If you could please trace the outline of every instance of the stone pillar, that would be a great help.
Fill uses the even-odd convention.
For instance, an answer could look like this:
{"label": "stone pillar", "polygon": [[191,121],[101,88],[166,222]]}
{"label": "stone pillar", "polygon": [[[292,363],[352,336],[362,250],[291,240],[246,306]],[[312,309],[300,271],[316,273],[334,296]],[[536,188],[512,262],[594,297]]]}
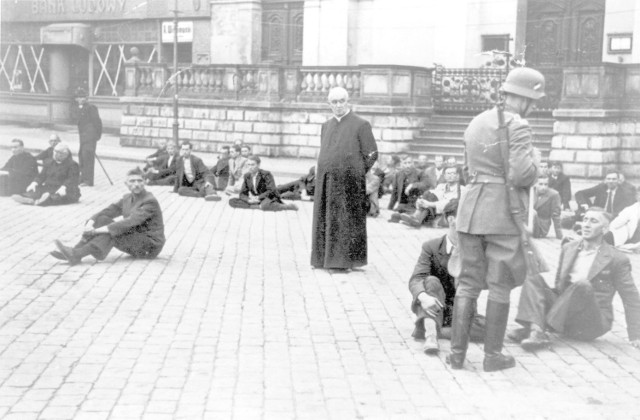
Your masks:
{"label": "stone pillar", "polygon": [[[349,0],[306,0],[304,8],[303,61],[303,66],[346,66],[349,62],[349,22],[353,20],[353,13],[349,11],[354,7]],[[356,36],[352,33],[352,38]]]}
{"label": "stone pillar", "polygon": [[550,159],[563,162],[564,172],[578,181],[593,183],[601,181],[608,170],[619,170],[632,179],[640,179],[640,169],[636,163],[640,158],[638,148],[640,137],[640,124],[636,122],[640,113],[638,102],[640,95],[640,72],[631,67],[613,64],[606,64],[599,66],[565,68],[562,98],[559,107],[553,114],[556,119]]}
{"label": "stone pillar", "polygon": [[[49,51],[49,78],[48,82],[51,95],[60,96],[67,96],[72,92],[69,92],[70,84],[70,74],[71,60],[70,47],[60,46],[54,46]],[[70,105],[68,101],[55,101],[51,103],[51,120],[55,122],[68,122],[71,116]]]}
{"label": "stone pillar", "polygon": [[262,6],[260,0],[210,0],[211,10],[211,64],[256,64],[260,62],[261,58],[262,16]]}
{"label": "stone pillar", "polygon": [[49,87],[51,95],[69,95],[68,91],[70,83],[70,54],[69,47],[59,46],[54,46],[49,51]]}

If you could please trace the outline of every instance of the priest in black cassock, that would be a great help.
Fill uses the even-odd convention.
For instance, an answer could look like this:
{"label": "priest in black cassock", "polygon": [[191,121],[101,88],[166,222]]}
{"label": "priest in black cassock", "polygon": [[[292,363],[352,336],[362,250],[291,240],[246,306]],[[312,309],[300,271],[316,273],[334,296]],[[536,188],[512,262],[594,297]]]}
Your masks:
{"label": "priest in black cassock", "polygon": [[366,186],[365,175],[377,159],[377,147],[370,123],[353,113],[348,106],[348,94],[345,89],[337,87],[330,90],[327,98],[334,116],[323,124],[321,131],[321,146],[317,166],[313,221],[311,265],[318,268],[347,270],[367,264],[366,199]]}

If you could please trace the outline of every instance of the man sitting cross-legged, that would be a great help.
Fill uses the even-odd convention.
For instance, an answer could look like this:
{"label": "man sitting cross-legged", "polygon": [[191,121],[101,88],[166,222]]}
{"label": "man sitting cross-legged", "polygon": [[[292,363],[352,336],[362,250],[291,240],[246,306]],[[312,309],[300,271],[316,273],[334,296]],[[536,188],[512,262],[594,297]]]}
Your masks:
{"label": "man sitting cross-legged", "polygon": [[[440,238],[433,239],[424,243],[419,259],[409,282],[409,289],[413,297],[411,308],[416,315],[415,328],[412,336],[417,339],[425,339],[423,350],[428,354],[436,354],[439,349],[437,338],[450,338],[450,331],[455,293],[456,293],[455,280],[448,267],[452,251],[457,244],[456,219],[458,203],[458,199],[452,199],[444,208],[443,213],[449,225],[448,233]],[[484,317],[476,314],[471,326],[470,335],[473,341],[484,341]]]}
{"label": "man sitting cross-legged", "polygon": [[413,159],[409,156],[404,156],[401,162],[401,169],[397,172],[390,199],[388,206],[389,210],[395,210],[388,222],[398,223],[400,219],[400,213],[415,212],[415,203],[419,195],[419,190],[414,188],[409,188],[410,185],[418,181],[418,173],[414,165]]}
{"label": "man sitting cross-legged", "polygon": [[[94,215],[86,222],[82,238],[78,244],[73,248],[65,246],[59,240],[53,241],[58,249],[50,254],[56,258],[67,261],[71,266],[79,263],[83,257],[91,255],[98,260],[104,260],[114,246],[118,249],[137,258],[155,258],[161,251],[165,243],[164,228],[162,213],[159,203],[153,195],[145,190],[145,183],[142,170],[136,168],[128,172],[125,183],[130,192],[121,199]],[[122,219],[115,221],[120,215]]]}
{"label": "man sitting cross-legged", "polygon": [[458,199],[460,196],[460,189],[458,169],[454,166],[449,166],[444,169],[444,174],[445,182],[438,184],[436,188],[431,191],[425,192],[422,197],[416,201],[416,211],[412,214],[400,214],[399,217],[401,221],[417,228],[426,222],[435,222],[437,216],[442,214],[445,207],[452,199]]}
{"label": "man sitting cross-legged", "polygon": [[8,189],[7,193],[10,195],[23,193],[25,190],[38,174],[37,163],[35,158],[29,153],[24,150],[24,144],[22,140],[16,138],[11,141],[11,148],[12,156],[0,170],[8,172]]}
{"label": "man sitting cross-legged", "polygon": [[229,205],[235,208],[256,209],[260,209],[264,211],[298,210],[297,206],[293,204],[285,204],[281,201],[277,192],[273,176],[269,171],[260,169],[261,158],[252,154],[247,160],[246,164],[249,171],[243,177],[239,198],[230,198]]}
{"label": "man sitting cross-legged", "polygon": [[79,165],[72,158],[68,145],[65,143],[60,143],[55,146],[54,150],[53,159],[46,160],[41,171],[27,188],[25,193],[12,196],[14,200],[23,204],[44,206],[69,204],[77,202],[80,198],[79,179]]}
{"label": "man sitting cross-legged", "polygon": [[551,289],[541,276],[531,276],[526,279],[522,289],[516,320],[522,327],[508,334],[508,338],[516,342],[520,342],[524,350],[533,351],[547,347],[551,342],[545,331],[548,327],[557,333],[578,340],[593,340],[611,330],[614,316],[612,302],[616,292],[620,295],[624,308],[629,339],[634,347],[640,348],[640,296],[631,274],[631,267],[629,258],[602,240],[607,231],[612,216],[601,208],[593,207],[586,211],[582,223],[581,240],[570,241],[563,246],[555,281],[555,288]]}
{"label": "man sitting cross-legged", "polygon": [[166,186],[175,184],[177,168],[177,163],[180,158],[179,154],[177,151],[177,147],[173,141],[171,141],[166,144],[166,155],[160,158],[156,166],[148,169],[145,173],[145,177],[148,181],[148,185],[162,185]]}
{"label": "man sitting cross-legged", "polygon": [[192,143],[183,140],[180,151],[180,157],[177,162],[176,171],[176,179],[174,185],[174,191],[182,196],[195,197],[204,197],[206,201],[219,201],[220,197],[216,193],[213,185],[214,181],[212,176],[209,170],[200,158],[192,154]]}
{"label": "man sitting cross-legged", "polygon": [[243,175],[247,172],[246,165],[247,159],[241,155],[241,147],[238,145],[233,145],[230,149],[230,158],[228,162],[229,167],[228,176],[228,183],[225,189],[225,193],[228,195],[234,195],[239,193],[242,185]]}

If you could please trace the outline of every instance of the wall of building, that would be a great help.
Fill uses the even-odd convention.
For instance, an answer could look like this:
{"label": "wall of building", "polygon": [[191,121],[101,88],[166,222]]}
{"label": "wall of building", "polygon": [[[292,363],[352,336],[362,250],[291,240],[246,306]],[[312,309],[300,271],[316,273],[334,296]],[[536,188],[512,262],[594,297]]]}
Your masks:
{"label": "wall of building", "polygon": [[[238,140],[250,145],[255,153],[266,156],[283,156],[316,158],[319,150],[321,126],[331,115],[324,104],[283,104],[277,105],[267,102],[240,103],[232,101],[183,100],[180,105],[179,118],[179,139],[193,142],[195,150],[216,151],[222,146]],[[122,145],[150,147],[160,139],[172,140],[173,109],[170,101],[138,98],[123,98],[124,102],[120,133]],[[408,144],[427,119],[429,114],[422,112],[408,112],[387,107],[355,106],[357,113],[370,121],[381,153],[395,153],[408,150]]]}
{"label": "wall of building", "polygon": [[509,43],[509,52],[522,55],[523,51],[515,51],[515,44],[517,21],[517,11],[516,2],[475,1],[477,2],[469,2],[467,12],[467,21],[463,31],[466,35],[464,60],[463,67],[478,67],[484,65],[487,61],[491,61],[493,57],[489,55],[481,55],[482,49],[482,35],[499,35],[508,34],[512,39]]}

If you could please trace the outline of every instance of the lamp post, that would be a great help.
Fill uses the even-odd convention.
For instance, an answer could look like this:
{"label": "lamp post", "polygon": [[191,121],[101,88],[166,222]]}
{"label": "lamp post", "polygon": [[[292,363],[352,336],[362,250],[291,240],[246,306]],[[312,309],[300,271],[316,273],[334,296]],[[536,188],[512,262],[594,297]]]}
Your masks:
{"label": "lamp post", "polygon": [[178,145],[179,137],[178,103],[178,38],[178,0],[175,0],[173,14],[174,12],[173,31],[174,38],[173,41],[173,74],[174,72],[173,81],[174,92],[173,103],[173,140],[176,145]]}

